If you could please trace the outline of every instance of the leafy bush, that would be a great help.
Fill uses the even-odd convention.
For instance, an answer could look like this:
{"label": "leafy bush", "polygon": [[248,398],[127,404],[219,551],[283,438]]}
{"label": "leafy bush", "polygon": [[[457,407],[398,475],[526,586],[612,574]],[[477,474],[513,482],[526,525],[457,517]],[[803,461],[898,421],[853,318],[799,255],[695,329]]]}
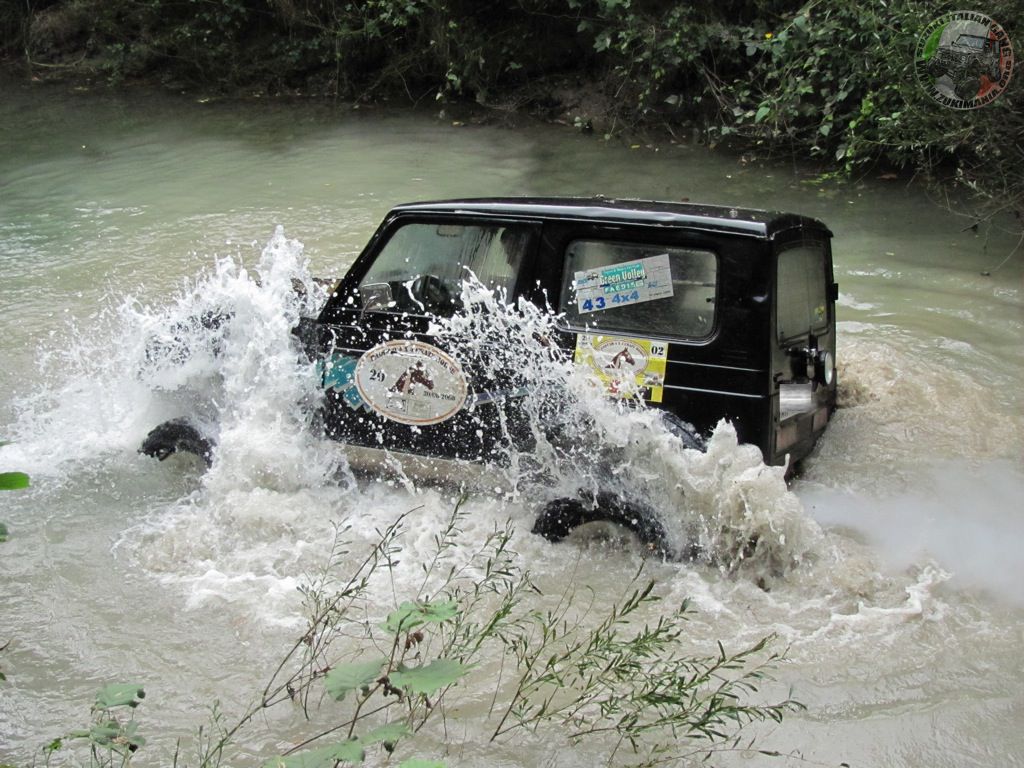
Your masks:
{"label": "leafy bush", "polygon": [[[857,174],[877,163],[911,170],[941,182],[956,182],[977,193],[982,204],[974,215],[983,219],[1007,210],[1024,219],[1024,143],[1024,110],[1019,83],[984,108],[959,112],[933,102],[915,74],[916,44],[929,23],[948,8],[918,0],[837,4],[816,0],[803,3],[759,2],[692,6],[648,0],[566,0],[581,18],[579,29],[592,35],[594,48],[608,68],[620,118],[633,125],[659,120],[694,120],[707,127],[713,141],[725,137],[766,154],[785,152],[814,159],[843,175]],[[1019,39],[1020,8],[1008,0],[994,0],[984,10],[1005,27],[1011,39]]]}
{"label": "leafy bush", "polygon": [[[699,126],[714,142],[724,138],[765,154],[783,151],[817,160],[823,169],[849,176],[880,162],[965,186],[989,203],[977,215],[982,218],[1007,209],[1023,217],[1024,112],[1019,81],[987,107],[963,113],[933,104],[914,73],[915,45],[928,23],[953,6],[928,0],[859,0],[841,5],[818,0],[744,0],[691,4],[660,0],[525,0],[512,4],[488,0],[369,0],[357,3],[334,0],[46,0],[0,12],[0,48],[53,71],[94,71],[115,82],[136,76],[210,88],[314,92],[358,100],[403,94],[409,99],[460,97],[483,102],[558,103],[556,96],[510,97],[520,87],[543,92],[543,77],[559,77],[578,88],[599,87],[606,114],[578,116],[577,125],[588,126],[593,118],[627,129],[686,122]],[[1005,27],[1012,40],[1022,40],[1018,2],[993,0],[983,9]]]}

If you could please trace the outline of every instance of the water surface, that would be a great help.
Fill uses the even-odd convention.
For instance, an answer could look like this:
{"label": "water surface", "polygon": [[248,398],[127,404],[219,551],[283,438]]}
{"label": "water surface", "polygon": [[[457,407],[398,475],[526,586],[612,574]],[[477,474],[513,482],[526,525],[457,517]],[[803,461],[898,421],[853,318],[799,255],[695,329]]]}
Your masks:
{"label": "water surface", "polygon": [[[287,349],[289,300],[277,291],[287,273],[341,274],[389,207],[400,202],[474,195],[609,195],[766,207],[817,216],[832,228],[840,299],[838,360],[844,407],[790,493],[775,475],[707,491],[706,510],[746,526],[753,516],[792,535],[781,547],[801,561],[766,592],[751,578],[700,565],[649,564],[668,600],[694,599],[693,648],[713,653],[717,639],[738,646],[774,632],[789,655],[770,694],[793,692],[808,708],[761,732],[761,746],[800,756],[776,765],[1019,766],[1024,747],[1023,601],[1017,542],[1024,541],[1021,384],[1024,362],[1020,257],[984,277],[1012,249],[1016,238],[993,227],[976,234],[914,186],[874,179],[820,187],[799,165],[747,163],[694,146],[618,144],[544,125],[514,130],[458,124],[429,115],[303,103],[204,103],[147,94],[69,93],[7,85],[0,108],[0,329],[0,431],[15,443],[0,449],[0,467],[31,472],[33,490],[0,498],[0,517],[13,530],[0,561],[4,590],[0,642],[12,640],[0,663],[8,677],[0,703],[0,760],[28,765],[40,745],[85,721],[94,691],[110,680],[140,680],[149,694],[139,715],[152,742],[134,762],[166,766],[176,737],[189,738],[216,698],[230,715],[250,702],[299,625],[297,588],[328,552],[332,521],[349,518],[357,547],[403,511],[415,508],[405,540],[408,553],[424,553],[453,505],[444,491],[347,481],[343,453],[305,433],[298,403],[310,382]],[[529,504],[476,496],[468,502],[467,547],[510,516],[520,529],[514,545],[542,583],[576,582],[615,595],[637,566],[636,554],[553,546],[528,535]],[[226,302],[247,322],[218,368],[140,375],[146,339],[162,323]],[[490,743],[484,726],[468,714],[446,758],[451,765],[592,765],[605,759],[600,745],[583,743],[567,752],[557,731],[510,743]],[[156,462],[135,452],[149,427],[190,407],[216,408],[221,421],[222,455],[209,476],[187,461]],[[255,727],[237,764],[253,764],[291,741],[298,725],[284,716]],[[663,468],[696,483],[720,469],[672,460]],[[749,458],[723,435],[714,460],[741,468]],[[396,577],[398,590],[415,583],[416,554]],[[652,471],[653,454],[637,452],[635,472]],[[722,764],[750,764],[750,754],[722,755]]]}

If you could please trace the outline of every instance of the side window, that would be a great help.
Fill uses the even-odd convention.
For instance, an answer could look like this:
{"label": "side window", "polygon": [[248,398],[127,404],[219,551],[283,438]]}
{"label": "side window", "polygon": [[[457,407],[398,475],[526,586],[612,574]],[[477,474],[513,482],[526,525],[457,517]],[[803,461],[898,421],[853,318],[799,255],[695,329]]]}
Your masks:
{"label": "side window", "polygon": [[526,255],[532,232],[530,227],[502,223],[471,225],[448,223],[410,223],[402,226],[386,241],[358,286],[363,309],[390,309],[398,311],[448,313],[456,309],[462,281],[472,272],[487,286],[512,294],[521,263]]}
{"label": "side window", "polygon": [[710,335],[714,326],[717,279],[717,258],[712,251],[654,244],[626,243],[582,239],[571,242],[566,250],[560,308],[570,326],[621,333],[702,338]]}
{"label": "side window", "polygon": [[802,243],[780,251],[777,258],[776,311],[778,337],[780,341],[821,329],[827,325],[828,317],[825,252],[824,247],[818,243]]}

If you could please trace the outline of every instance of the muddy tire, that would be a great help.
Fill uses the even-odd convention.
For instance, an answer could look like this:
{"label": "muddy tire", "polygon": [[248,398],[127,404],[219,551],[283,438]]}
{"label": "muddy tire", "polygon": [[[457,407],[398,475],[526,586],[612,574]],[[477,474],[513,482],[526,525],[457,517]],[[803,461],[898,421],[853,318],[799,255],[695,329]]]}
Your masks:
{"label": "muddy tire", "polygon": [[685,448],[696,450],[703,452],[706,450],[706,446],[705,441],[693,425],[683,420],[674,414],[668,411],[662,411],[661,414],[662,421],[667,430],[681,440]]}
{"label": "muddy tire", "polygon": [[163,423],[150,431],[140,447],[139,452],[163,461],[174,453],[190,453],[196,455],[209,467],[212,462],[214,443],[203,435],[198,429],[183,419],[174,419]]}
{"label": "muddy tire", "polygon": [[633,533],[646,550],[656,555],[668,558],[672,557],[664,527],[652,510],[642,505],[626,501],[613,493],[600,493],[593,499],[570,498],[557,499],[545,505],[536,519],[532,532],[556,543],[562,541],[577,529],[584,525],[601,522],[617,525]]}

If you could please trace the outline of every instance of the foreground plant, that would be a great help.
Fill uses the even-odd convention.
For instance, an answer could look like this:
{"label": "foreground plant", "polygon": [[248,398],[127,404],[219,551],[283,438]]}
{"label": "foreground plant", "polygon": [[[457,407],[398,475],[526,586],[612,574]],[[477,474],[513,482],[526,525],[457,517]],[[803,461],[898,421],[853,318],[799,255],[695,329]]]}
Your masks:
{"label": "foreground plant", "polygon": [[[20,472],[0,472],[0,490],[20,490],[30,487],[30,481],[27,474]],[[7,527],[4,523],[0,522],[0,543],[6,542],[9,536],[9,531]],[[0,440],[0,448],[8,443]],[[4,679],[0,676],[0,680]]]}
{"label": "foreground plant", "polygon": [[[771,637],[733,653],[720,644],[712,656],[696,656],[685,649],[684,627],[690,613],[687,603],[666,605],[640,567],[616,600],[572,584],[548,596],[538,587],[509,545],[514,532],[510,523],[495,530],[467,557],[461,527],[465,515],[457,505],[444,529],[436,537],[416,591],[399,600],[395,583],[407,514],[382,531],[368,553],[353,565],[344,527],[337,528],[330,558],[302,590],[308,625],[278,665],[254,705],[229,727],[216,706],[210,726],[200,729],[193,764],[206,768],[240,760],[239,745],[267,709],[290,705],[310,724],[307,736],[262,765],[266,768],[331,768],[362,763],[376,751],[436,754],[451,745],[450,726],[456,719],[496,743],[508,743],[524,730],[573,743],[583,740],[610,765],[651,765],[706,758],[718,750],[736,748],[739,732],[752,721],[780,721],[786,712],[802,707],[791,699],[767,705],[747,701],[781,658],[768,650]],[[112,709],[126,706],[131,713],[144,694],[139,686],[111,686],[98,695],[93,728],[70,735],[90,745],[90,766],[126,766],[143,742],[132,719],[114,717]],[[444,768],[445,762],[409,756],[399,768]],[[382,589],[392,592],[390,610],[378,608]],[[488,692],[489,706],[479,706],[480,691]],[[173,766],[190,764],[178,751]]]}
{"label": "foreground plant", "polygon": [[[619,598],[611,600],[572,585],[553,595],[544,595],[509,546],[514,531],[509,523],[493,532],[471,557],[455,565],[464,514],[457,506],[444,530],[437,536],[418,591],[381,619],[372,617],[372,584],[397,566],[405,515],[381,533],[380,541],[351,573],[338,580],[348,556],[341,528],[327,566],[303,590],[309,624],[273,675],[257,705],[202,754],[199,765],[216,765],[240,729],[266,708],[291,701],[323,728],[268,762],[264,768],[308,768],[360,763],[371,749],[417,749],[416,735],[433,725],[431,743],[445,743],[446,720],[473,718],[493,743],[508,741],[519,730],[555,729],[570,742],[599,739],[608,766],[630,760],[642,765],[669,762],[734,745],[738,731],[753,721],[780,721],[786,712],[802,707],[791,699],[767,705],[746,702],[781,658],[768,650],[770,637],[732,654],[720,644],[713,656],[695,656],[684,649],[684,628],[690,612],[688,604],[666,605],[640,567]],[[483,714],[459,700],[483,690],[493,691],[490,707]],[[505,659],[497,673],[485,671],[486,659]],[[440,765],[408,760],[403,766]]]}
{"label": "foreground plant", "polygon": [[88,765],[94,768],[124,768],[130,765],[133,754],[147,742],[138,732],[138,724],[134,718],[134,712],[146,695],[142,686],[135,684],[109,684],[97,692],[92,709],[92,721],[87,729],[75,730],[65,736],[53,740],[42,749],[47,767],[56,752],[82,744],[87,747],[89,756]]}

